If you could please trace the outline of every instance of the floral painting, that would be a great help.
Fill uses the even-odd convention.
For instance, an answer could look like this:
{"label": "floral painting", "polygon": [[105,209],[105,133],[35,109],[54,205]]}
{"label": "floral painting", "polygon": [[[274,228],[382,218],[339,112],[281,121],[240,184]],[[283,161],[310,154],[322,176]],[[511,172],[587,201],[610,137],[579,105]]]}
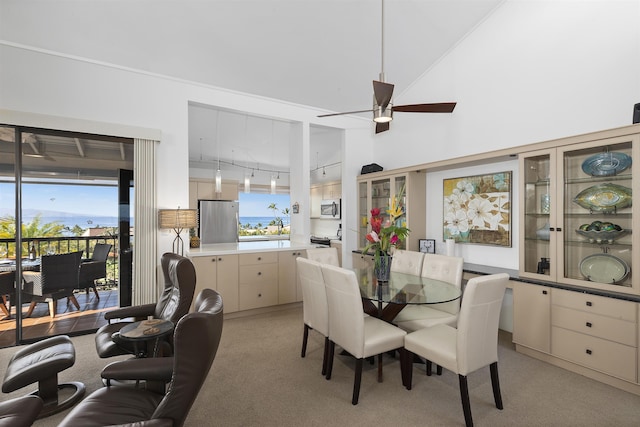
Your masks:
{"label": "floral painting", "polygon": [[511,247],[511,171],[484,175],[449,179],[443,180],[444,209],[443,233],[444,239],[452,239],[460,243],[471,243]]}

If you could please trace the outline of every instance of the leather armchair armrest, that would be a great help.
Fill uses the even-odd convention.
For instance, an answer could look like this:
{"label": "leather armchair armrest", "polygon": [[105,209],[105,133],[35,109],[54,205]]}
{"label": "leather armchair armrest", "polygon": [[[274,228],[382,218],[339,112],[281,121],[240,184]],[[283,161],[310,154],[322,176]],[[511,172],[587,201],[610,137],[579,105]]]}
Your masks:
{"label": "leather armchair armrest", "polygon": [[101,377],[105,379],[124,380],[137,380],[160,381],[167,383],[171,381],[173,370],[174,357],[157,357],[155,358],[147,358],[129,359],[110,363],[101,371]]}
{"label": "leather armchair armrest", "polygon": [[146,304],[137,306],[125,307],[110,311],[106,312],[104,316],[106,320],[127,318],[129,317],[138,318],[145,318],[154,314],[155,310],[156,304]]}

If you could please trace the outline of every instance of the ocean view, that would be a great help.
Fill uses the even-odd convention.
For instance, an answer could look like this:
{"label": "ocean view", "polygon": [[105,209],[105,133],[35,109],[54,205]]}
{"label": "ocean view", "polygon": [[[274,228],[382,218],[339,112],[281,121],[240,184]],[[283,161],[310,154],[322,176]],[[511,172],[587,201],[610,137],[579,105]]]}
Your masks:
{"label": "ocean view", "polygon": [[[54,222],[58,222],[71,229],[77,225],[83,228],[110,227],[118,227],[118,218],[110,216],[46,216],[42,215],[41,220],[42,224]],[[274,220],[274,216],[240,216],[240,224],[244,227],[247,223],[252,228],[260,224],[265,227]],[[31,222],[34,216],[26,216],[22,218],[24,222]],[[290,222],[288,217],[281,217],[285,226]]]}

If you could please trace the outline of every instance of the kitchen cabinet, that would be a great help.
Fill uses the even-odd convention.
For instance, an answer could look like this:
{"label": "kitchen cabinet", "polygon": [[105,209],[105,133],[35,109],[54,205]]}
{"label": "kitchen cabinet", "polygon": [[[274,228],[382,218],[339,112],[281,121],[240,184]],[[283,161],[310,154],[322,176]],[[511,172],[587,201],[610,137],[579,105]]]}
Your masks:
{"label": "kitchen cabinet", "polygon": [[196,273],[196,286],[192,308],[194,307],[196,297],[202,289],[207,288],[217,290],[223,297],[225,314],[238,311],[239,305],[238,283],[239,283],[238,255],[220,255],[214,256],[193,257],[192,260]]}
{"label": "kitchen cabinet", "polygon": [[310,218],[319,218],[321,215],[322,190],[321,185],[315,187],[311,187],[310,192],[310,204],[311,202],[310,211]]}
{"label": "kitchen cabinet", "polygon": [[544,353],[550,353],[551,349],[551,289],[548,287],[529,284],[521,282],[513,282],[513,310],[514,314],[513,323],[513,341],[515,344],[525,346]]}
{"label": "kitchen cabinet", "polygon": [[278,252],[261,252],[259,253],[245,253],[239,254],[239,283],[238,287],[239,295],[239,310],[245,310],[270,306],[278,304]]}
{"label": "kitchen cabinet", "polygon": [[426,202],[426,179],[425,174],[416,171],[412,172],[394,173],[383,172],[361,175],[357,178],[358,198],[358,244],[361,249],[367,244],[366,235],[370,230],[369,222],[371,209],[379,208],[385,222],[389,220],[387,212],[394,197],[401,192],[403,187],[405,191],[404,196],[400,202],[400,206],[405,214],[399,221],[399,225],[405,223],[410,230],[407,240],[401,244],[399,248],[419,251],[418,240],[426,237],[426,218],[425,214]]}
{"label": "kitchen cabinet", "polygon": [[190,179],[189,184],[189,209],[198,209],[198,199],[211,200],[238,200],[238,183],[235,181],[222,181],[222,193],[215,193],[215,182],[212,180]]}
{"label": "kitchen cabinet", "polygon": [[632,193],[640,194],[639,179],[632,179],[637,173],[640,148],[640,135],[600,136],[596,133],[566,141],[558,141],[558,146],[526,153],[520,155],[519,166],[522,185],[520,193],[520,276],[631,294],[640,294],[640,275],[631,273],[640,270],[640,257],[634,255],[634,247],[639,244],[640,232],[635,232],[640,224],[640,217],[635,212],[638,208],[631,203]]}
{"label": "kitchen cabinet", "polygon": [[322,186],[322,199],[324,200],[341,199],[342,195],[341,188],[341,183],[333,183],[331,184],[327,184]]}
{"label": "kitchen cabinet", "polygon": [[297,266],[296,259],[299,257],[306,257],[305,251],[297,250],[291,251],[278,251],[278,303],[283,304],[302,301],[302,294],[297,273]]}

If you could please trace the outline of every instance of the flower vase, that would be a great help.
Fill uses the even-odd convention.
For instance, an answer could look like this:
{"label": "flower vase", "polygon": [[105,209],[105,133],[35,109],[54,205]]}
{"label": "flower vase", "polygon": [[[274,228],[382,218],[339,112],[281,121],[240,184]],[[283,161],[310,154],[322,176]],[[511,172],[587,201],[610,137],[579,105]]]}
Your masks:
{"label": "flower vase", "polygon": [[390,277],[390,273],[392,258],[392,256],[387,254],[380,254],[374,266],[374,273],[379,283],[380,282],[388,282]]}

